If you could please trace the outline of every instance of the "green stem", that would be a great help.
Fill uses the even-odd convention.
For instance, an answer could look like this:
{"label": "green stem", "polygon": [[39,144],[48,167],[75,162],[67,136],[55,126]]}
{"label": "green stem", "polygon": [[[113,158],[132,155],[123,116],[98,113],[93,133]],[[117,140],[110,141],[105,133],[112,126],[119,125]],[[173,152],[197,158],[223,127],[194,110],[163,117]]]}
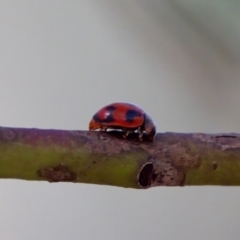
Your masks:
{"label": "green stem", "polygon": [[135,188],[146,188],[156,186],[212,185],[240,185],[240,134],[222,134],[221,135],[201,134],[158,133],[153,143],[149,141],[145,138],[141,143],[137,138],[136,134],[132,134],[128,139],[124,139],[121,132],[100,132],[78,131],[50,130],[8,128],[0,127],[0,178],[12,178],[30,180],[47,180],[52,182],[65,181],[110,185]]}

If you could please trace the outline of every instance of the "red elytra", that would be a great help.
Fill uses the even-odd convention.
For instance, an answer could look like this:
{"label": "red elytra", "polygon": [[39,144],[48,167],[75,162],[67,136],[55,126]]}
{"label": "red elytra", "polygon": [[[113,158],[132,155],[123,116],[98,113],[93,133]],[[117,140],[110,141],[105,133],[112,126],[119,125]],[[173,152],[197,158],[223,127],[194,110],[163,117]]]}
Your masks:
{"label": "red elytra", "polygon": [[89,130],[94,130],[99,129],[105,131],[109,128],[116,129],[121,129],[125,131],[124,137],[126,138],[130,133],[136,130],[139,130],[139,139],[142,140],[143,132],[145,131],[151,141],[152,141],[156,133],[156,127],[152,119],[144,110],[137,106],[133,104],[121,102],[117,102],[108,105],[102,108],[96,113],[93,116],[89,124]]}

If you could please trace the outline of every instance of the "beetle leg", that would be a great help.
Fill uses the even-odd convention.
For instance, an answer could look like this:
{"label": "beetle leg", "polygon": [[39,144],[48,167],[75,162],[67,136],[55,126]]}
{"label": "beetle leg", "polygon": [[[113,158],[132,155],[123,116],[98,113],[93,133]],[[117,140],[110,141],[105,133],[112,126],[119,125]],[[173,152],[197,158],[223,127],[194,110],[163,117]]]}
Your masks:
{"label": "beetle leg", "polygon": [[131,130],[127,130],[123,135],[124,138],[128,138],[126,137],[133,131]]}
{"label": "beetle leg", "polygon": [[107,126],[103,126],[99,129],[102,131],[106,132],[107,130]]}
{"label": "beetle leg", "polygon": [[139,129],[139,140],[142,141],[143,141],[143,130],[141,129]]}

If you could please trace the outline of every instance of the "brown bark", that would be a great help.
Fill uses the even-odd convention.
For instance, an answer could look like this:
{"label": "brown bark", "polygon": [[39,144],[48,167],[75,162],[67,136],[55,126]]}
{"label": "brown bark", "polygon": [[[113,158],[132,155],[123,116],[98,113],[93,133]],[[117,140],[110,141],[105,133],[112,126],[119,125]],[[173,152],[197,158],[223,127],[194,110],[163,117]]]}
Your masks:
{"label": "brown bark", "polygon": [[240,185],[240,134],[210,134],[192,133],[188,134],[174,133],[158,133],[155,138],[154,142],[149,142],[145,136],[142,142],[138,140],[137,134],[132,134],[126,139],[122,138],[122,133],[117,131],[103,132],[26,129],[14,128],[2,128],[0,130],[0,178],[13,178],[31,180],[47,180],[51,182],[65,181],[111,185],[124,187],[141,188],[147,188],[155,186],[213,185]]}

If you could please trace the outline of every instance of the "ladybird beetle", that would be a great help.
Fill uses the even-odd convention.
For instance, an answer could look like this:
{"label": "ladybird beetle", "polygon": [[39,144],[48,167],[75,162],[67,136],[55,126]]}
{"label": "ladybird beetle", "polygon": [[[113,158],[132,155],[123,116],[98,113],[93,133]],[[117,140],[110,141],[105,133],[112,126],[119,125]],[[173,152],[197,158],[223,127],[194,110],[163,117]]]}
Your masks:
{"label": "ladybird beetle", "polygon": [[122,136],[125,138],[131,133],[138,129],[139,133],[139,140],[143,141],[142,140],[143,135],[143,131],[145,131],[149,139],[153,140],[156,133],[156,127],[152,119],[144,110],[137,106],[133,104],[121,102],[116,102],[101,108],[98,112],[94,114],[89,124],[89,130],[94,130],[99,129],[105,131],[109,128],[116,129],[121,129],[125,131],[125,134]]}

